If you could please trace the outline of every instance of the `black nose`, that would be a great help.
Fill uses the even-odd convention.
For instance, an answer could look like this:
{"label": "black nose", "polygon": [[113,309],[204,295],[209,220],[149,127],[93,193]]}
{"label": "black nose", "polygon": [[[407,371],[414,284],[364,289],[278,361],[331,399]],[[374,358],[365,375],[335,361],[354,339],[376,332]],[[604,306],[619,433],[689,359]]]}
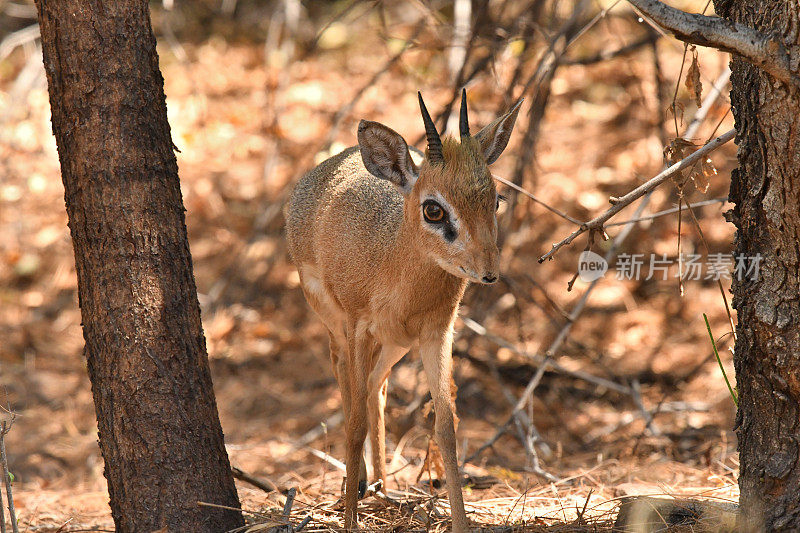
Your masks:
{"label": "black nose", "polygon": [[488,274],[484,276],[483,275],[482,281],[485,283],[489,284],[493,283],[497,281],[497,276],[493,274]]}

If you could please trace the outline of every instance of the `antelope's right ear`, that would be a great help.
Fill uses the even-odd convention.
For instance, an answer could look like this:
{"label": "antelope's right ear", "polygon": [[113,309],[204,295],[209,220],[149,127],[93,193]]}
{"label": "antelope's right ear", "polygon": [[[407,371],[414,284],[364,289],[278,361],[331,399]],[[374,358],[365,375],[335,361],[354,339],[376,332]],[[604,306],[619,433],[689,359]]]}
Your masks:
{"label": "antelope's right ear", "polygon": [[475,135],[480,144],[488,165],[492,164],[501,154],[507,145],[520,109],[523,99],[520,99],[511,109],[511,110],[485,127]]}
{"label": "antelope's right ear", "polygon": [[411,158],[407,143],[397,132],[377,122],[361,120],[358,127],[358,139],[361,156],[366,169],[374,176],[391,182],[405,195],[411,191],[418,177],[418,170]]}

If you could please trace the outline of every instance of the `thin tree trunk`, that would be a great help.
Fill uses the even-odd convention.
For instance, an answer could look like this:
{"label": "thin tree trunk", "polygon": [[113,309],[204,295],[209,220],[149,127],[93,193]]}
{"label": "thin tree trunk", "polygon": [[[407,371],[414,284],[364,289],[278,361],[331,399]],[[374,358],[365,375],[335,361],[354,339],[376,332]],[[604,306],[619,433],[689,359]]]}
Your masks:
{"label": "thin tree trunk", "polygon": [[87,362],[97,414],[100,446],[103,455],[113,517],[118,532],[147,532],[165,528],[169,531],[221,532],[244,524],[240,513],[197,506],[198,500],[239,507],[214,398],[186,232],[184,212],[158,60],[146,0],[85,1],[73,0],[37,0],[44,58],[70,228],[74,247]]}
{"label": "thin tree trunk", "polygon": [[[733,88],[731,94],[737,131],[739,168],[733,172],[729,199],[736,204],[730,218],[736,225],[736,256],[761,257],[757,278],[752,272],[741,280],[733,276],[733,304],[738,313],[737,340],[735,344],[735,363],[739,395],[739,408],[736,421],[740,456],[741,521],[745,531],[800,531],[800,464],[798,460],[800,441],[800,96],[750,64],[735,58],[731,63]],[[796,0],[714,0],[717,13],[734,21],[749,25],[763,32],[782,36],[786,45],[800,45],[800,3]]]}

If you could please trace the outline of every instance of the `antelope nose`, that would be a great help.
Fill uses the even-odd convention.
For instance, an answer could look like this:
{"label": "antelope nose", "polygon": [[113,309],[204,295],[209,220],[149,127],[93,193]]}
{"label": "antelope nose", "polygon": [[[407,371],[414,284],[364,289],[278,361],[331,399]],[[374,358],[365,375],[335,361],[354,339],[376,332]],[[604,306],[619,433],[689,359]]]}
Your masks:
{"label": "antelope nose", "polygon": [[482,278],[482,282],[483,282],[487,284],[491,284],[497,281],[497,275],[492,273],[491,273],[484,275]]}

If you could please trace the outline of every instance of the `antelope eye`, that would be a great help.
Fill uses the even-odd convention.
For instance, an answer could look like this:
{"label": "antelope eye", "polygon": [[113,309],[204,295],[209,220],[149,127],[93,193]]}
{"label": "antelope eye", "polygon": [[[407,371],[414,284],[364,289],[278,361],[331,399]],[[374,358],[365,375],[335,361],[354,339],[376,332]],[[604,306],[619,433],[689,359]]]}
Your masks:
{"label": "antelope eye", "polygon": [[430,223],[441,223],[445,218],[445,212],[443,208],[437,203],[430,200],[424,202],[422,209],[423,209],[423,215],[426,221]]}
{"label": "antelope eye", "polygon": [[497,195],[496,204],[496,211],[498,210],[501,202],[503,202],[507,201],[507,198],[505,196],[501,195]]}

